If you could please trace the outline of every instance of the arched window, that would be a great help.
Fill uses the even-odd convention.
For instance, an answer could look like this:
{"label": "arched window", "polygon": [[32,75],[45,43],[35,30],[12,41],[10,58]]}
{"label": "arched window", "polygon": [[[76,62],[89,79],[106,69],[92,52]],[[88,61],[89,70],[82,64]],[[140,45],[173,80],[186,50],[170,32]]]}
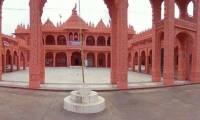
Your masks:
{"label": "arched window", "polygon": [[178,6],[177,5],[176,3],[174,7],[175,7],[175,13],[174,14],[175,18],[180,18],[180,10]]}
{"label": "arched window", "polygon": [[164,17],[165,11],[164,6],[165,8],[164,4],[164,0],[161,5],[161,20],[164,19],[165,15]]}
{"label": "arched window", "polygon": [[194,11],[194,3],[192,1],[188,4],[187,11],[189,17],[193,17],[194,13],[193,15]]}

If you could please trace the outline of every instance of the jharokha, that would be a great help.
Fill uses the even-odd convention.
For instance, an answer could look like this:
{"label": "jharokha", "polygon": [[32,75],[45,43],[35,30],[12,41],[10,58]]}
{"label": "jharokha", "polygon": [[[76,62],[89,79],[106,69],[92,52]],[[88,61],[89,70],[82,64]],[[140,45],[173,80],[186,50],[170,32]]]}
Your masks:
{"label": "jharokha", "polygon": [[[72,11],[72,14],[67,21],[63,23],[59,23],[55,26],[49,18],[43,25],[41,22],[42,9],[47,0],[30,0],[30,26],[18,25],[15,31],[15,38],[1,34],[2,42],[1,52],[2,56],[0,65],[2,65],[0,72],[0,79],[2,79],[2,72],[13,71],[14,69],[19,70],[22,65],[24,70],[29,65],[29,82],[30,88],[38,88],[41,84],[45,83],[45,66],[58,67],[79,66],[82,64],[80,46],[74,46],[72,41],[78,41],[83,40],[84,60],[87,60],[87,67],[111,67],[111,84],[117,84],[119,89],[128,89],[128,67],[133,71],[144,72],[152,75],[152,82],[158,82],[163,81],[163,85],[174,85],[175,79],[180,80],[188,80],[194,83],[200,83],[200,0],[149,0],[152,8],[152,28],[138,34],[135,33],[133,26],[127,25],[127,17],[128,0],[103,0],[109,9],[109,13],[111,20],[109,25],[105,25],[102,20],[95,26],[91,23],[87,23],[78,16],[75,7]],[[193,2],[194,6],[193,16],[189,16],[187,12],[187,7],[190,2]],[[178,19],[174,17],[175,8],[174,7],[175,3],[179,8],[180,15]],[[161,19],[161,5],[164,1],[165,12],[164,19]],[[81,22],[81,35],[79,31]],[[146,66],[144,70],[142,70],[142,66]],[[1,9],[2,7],[3,0],[1,0]],[[164,80],[160,80],[162,76]],[[10,65],[9,69],[6,68]]]}

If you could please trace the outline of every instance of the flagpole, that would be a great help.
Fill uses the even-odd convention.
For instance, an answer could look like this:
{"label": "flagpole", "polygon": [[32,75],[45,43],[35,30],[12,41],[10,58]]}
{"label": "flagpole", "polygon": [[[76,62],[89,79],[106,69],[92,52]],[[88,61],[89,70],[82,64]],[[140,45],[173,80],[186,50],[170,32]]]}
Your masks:
{"label": "flagpole", "polygon": [[82,76],[83,86],[85,84],[84,75],[84,60],[83,47],[82,33],[82,29],[80,28],[82,28],[81,23],[81,19],[80,6],[80,0],[78,0],[79,4],[79,14],[80,20],[79,18],[80,31],[79,38],[81,42],[81,54],[82,68]]}

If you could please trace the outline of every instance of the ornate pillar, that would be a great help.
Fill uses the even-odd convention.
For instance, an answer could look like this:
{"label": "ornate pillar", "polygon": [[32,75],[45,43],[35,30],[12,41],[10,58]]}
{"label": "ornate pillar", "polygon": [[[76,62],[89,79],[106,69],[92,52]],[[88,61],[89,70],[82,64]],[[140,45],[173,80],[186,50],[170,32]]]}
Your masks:
{"label": "ornate pillar", "polygon": [[43,84],[45,83],[45,51],[42,45],[42,40],[40,41],[41,47],[41,55],[40,53],[41,57],[41,65],[40,78],[40,83]]}
{"label": "ornate pillar", "polygon": [[20,70],[20,57],[18,52],[17,61],[17,70]]}
{"label": "ornate pillar", "polygon": [[108,53],[105,53],[105,63],[106,61],[105,66],[106,67],[108,67]]}
{"label": "ornate pillar", "polygon": [[95,53],[95,67],[98,67],[98,53]]}
{"label": "ornate pillar", "polygon": [[109,13],[110,11],[111,21],[111,44],[112,42],[111,49],[111,55],[110,53],[111,61],[111,69],[110,71],[111,73],[110,78],[111,76],[110,81],[111,79],[110,83],[112,84],[116,84],[117,82],[117,16],[116,7],[113,1],[110,6]]}
{"label": "ornate pillar", "polygon": [[13,54],[11,54],[10,57],[10,67],[11,65],[10,71],[13,72],[13,57],[14,59]]}
{"label": "ornate pillar", "polygon": [[138,60],[138,72],[141,72],[141,66],[142,61],[141,57],[142,59],[141,53],[139,53]]}
{"label": "ornate pillar", "polygon": [[174,41],[175,25],[174,27],[175,22],[174,17],[174,8],[175,0],[165,0],[165,13],[164,30],[165,31],[164,38],[164,72],[163,77],[164,75],[164,79],[163,81],[165,85],[174,85]]}
{"label": "ornate pillar", "polygon": [[[128,0],[115,0],[115,4],[117,9],[117,85],[119,89],[127,89],[128,87],[128,68],[127,64],[128,60],[128,54],[127,56],[128,50],[128,45],[127,38],[128,40],[127,23],[127,18]],[[113,45],[113,42],[112,43]]]}
{"label": "ornate pillar", "polygon": [[41,1],[39,0],[30,0],[30,42],[30,62],[29,79],[29,87],[32,88],[39,88],[40,86],[40,75],[41,55],[41,37],[42,39],[41,30],[41,14],[40,7]]}
{"label": "ornate pillar", "polygon": [[70,68],[71,64],[71,59],[72,53],[68,51],[67,57],[68,61],[68,65]]}
{"label": "ornate pillar", "polygon": [[161,59],[161,43],[158,37],[157,28],[156,30],[157,26],[157,22],[161,19],[161,1],[155,1],[155,0],[151,2],[152,7],[153,11],[152,10],[153,14],[152,27],[152,33],[153,31],[152,36],[152,82],[160,82],[161,80],[161,71],[160,67]]}
{"label": "ornate pillar", "polygon": [[145,69],[146,73],[149,73],[149,58],[148,53],[145,57],[146,61],[145,59],[146,62],[145,63]]}
{"label": "ornate pillar", "polygon": [[[56,54],[57,53],[53,52],[53,67],[55,67],[56,63],[55,65],[56,61]],[[67,57],[68,57],[68,56],[67,55]],[[68,61],[67,60],[67,62],[68,62]]]}
{"label": "ornate pillar", "polygon": [[44,45],[46,45],[46,37],[48,35],[46,35],[44,36],[43,37],[44,41]]}
{"label": "ornate pillar", "polygon": [[133,54],[134,57],[132,59],[132,71],[135,71],[135,60],[136,58]]}
{"label": "ornate pillar", "polygon": [[195,18],[196,16],[196,26],[197,30],[196,37],[194,44],[192,56],[192,64],[191,77],[191,81],[194,83],[199,83],[200,81],[200,13],[199,15],[200,9],[200,1],[198,0],[196,2],[196,11],[194,15]]}
{"label": "ornate pillar", "polygon": [[27,57],[26,52],[24,52],[23,61],[23,70],[27,70],[26,69]]}
{"label": "ornate pillar", "polygon": [[55,43],[56,47],[58,45],[57,42],[57,36],[59,35],[54,35]]}
{"label": "ornate pillar", "polygon": [[3,68],[3,72],[7,73],[6,72],[6,68],[7,62],[6,63],[7,57],[6,52],[3,57],[3,65],[4,63]]}
{"label": "ornate pillar", "polygon": [[[2,11],[3,1],[5,0],[0,0],[0,46],[2,46],[2,34],[1,35],[2,31]],[[2,79],[2,47],[0,49],[0,82]]]}

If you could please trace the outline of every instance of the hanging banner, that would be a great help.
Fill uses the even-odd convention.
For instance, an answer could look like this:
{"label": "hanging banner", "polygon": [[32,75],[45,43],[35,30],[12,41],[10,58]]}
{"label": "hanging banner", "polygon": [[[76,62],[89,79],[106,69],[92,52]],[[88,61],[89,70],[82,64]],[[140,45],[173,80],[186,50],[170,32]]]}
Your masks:
{"label": "hanging banner", "polygon": [[70,46],[81,46],[81,42],[77,41],[70,41]]}
{"label": "hanging banner", "polygon": [[3,41],[3,45],[5,46],[9,46],[9,42],[7,41]]}

